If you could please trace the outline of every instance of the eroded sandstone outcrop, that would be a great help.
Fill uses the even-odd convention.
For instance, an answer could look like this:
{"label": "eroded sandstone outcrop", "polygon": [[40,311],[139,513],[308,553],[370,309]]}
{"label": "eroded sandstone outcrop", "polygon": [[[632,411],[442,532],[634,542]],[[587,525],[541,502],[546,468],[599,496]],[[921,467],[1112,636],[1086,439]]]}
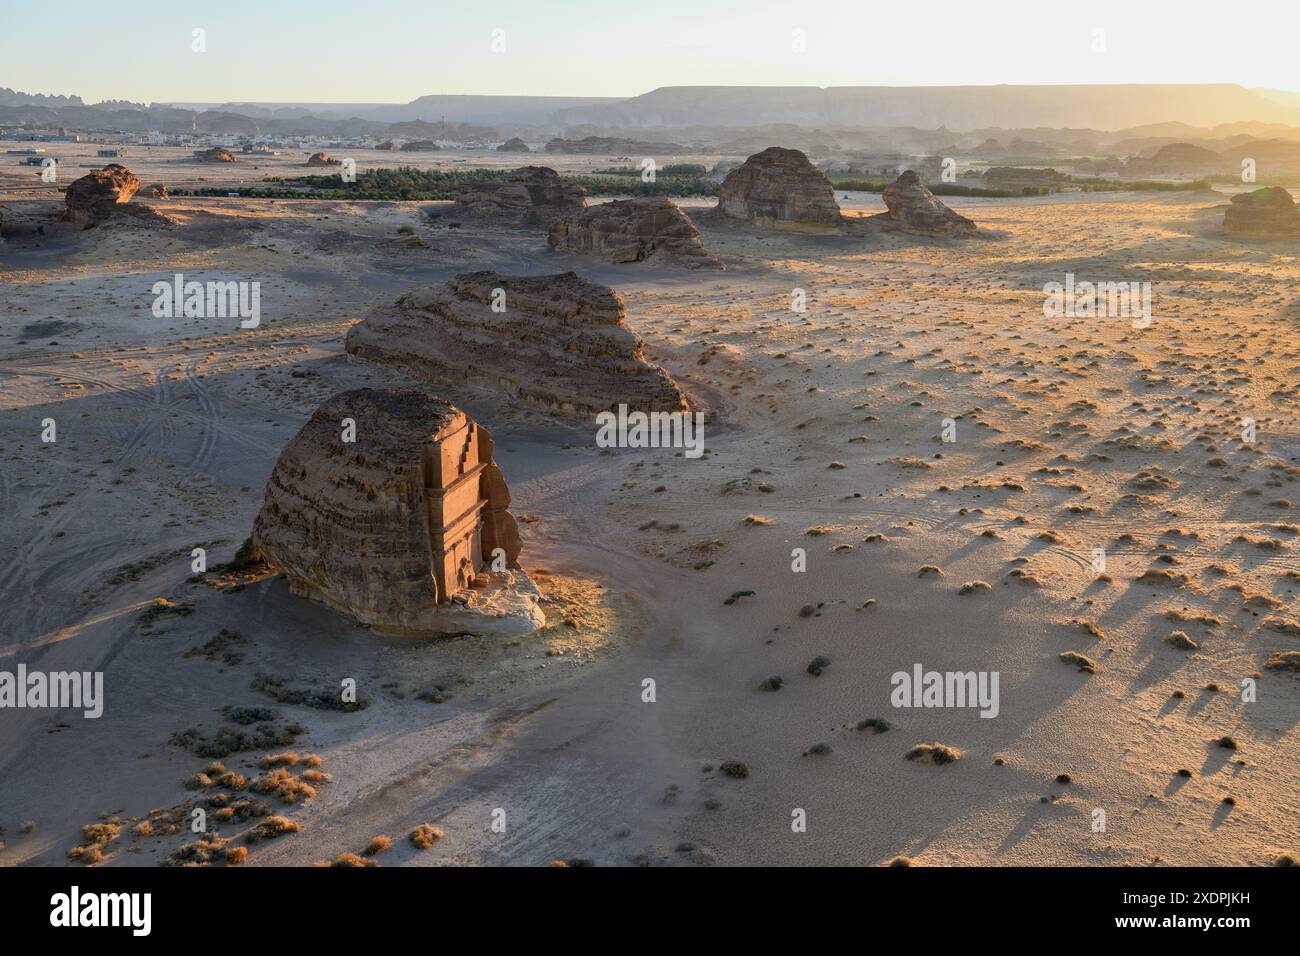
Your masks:
{"label": "eroded sandstone outcrop", "polygon": [[380,631],[414,635],[467,632],[519,635],[545,624],[536,589],[517,563],[521,545],[504,477],[494,461],[491,435],[454,405],[419,391],[359,389],[341,393],[324,402],[282,452],[268,482],[263,506],[254,523],[253,542],[265,559],[286,576],[292,592],[321,602]]}
{"label": "eroded sandstone outcrop", "polygon": [[67,188],[65,194],[66,213],[65,217],[68,221],[84,225],[97,223],[114,211],[117,206],[127,204],[141,186],[141,181],[125,167],[118,164],[110,164],[73,181]]}
{"label": "eroded sandstone outcrop", "polygon": [[511,277],[490,270],[457,275],[445,284],[409,293],[392,306],[378,309],[348,331],[345,348],[350,355],[401,368],[422,379],[464,381],[566,414],[588,416],[624,405],[640,411],[676,411],[685,408],[684,396],[665,370],[645,361],[641,339],[624,324],[625,305],[615,291],[571,273],[549,276]]}
{"label": "eroded sandstone outcrop", "polygon": [[907,231],[929,236],[974,235],[977,227],[973,221],[951,210],[936,197],[914,171],[908,169],[883,190],[882,197],[888,211],[877,218],[887,218]]}
{"label": "eroded sandstone outcrop", "polygon": [[1286,238],[1300,235],[1300,212],[1287,189],[1275,186],[1262,188],[1234,196],[1225,212],[1224,223],[1225,236],[1247,238]]}
{"label": "eroded sandstone outcrop", "polygon": [[210,163],[235,163],[237,160],[233,153],[228,149],[221,147],[213,147],[196,154],[200,161]]}
{"label": "eroded sandstone outcrop", "polygon": [[342,161],[331,158],[326,152],[318,152],[311,155],[306,162],[306,166],[311,167],[329,167],[342,165]]}
{"label": "eroded sandstone outcrop", "polygon": [[720,264],[704,247],[695,226],[676,204],[663,196],[617,200],[588,207],[579,214],[554,222],[548,231],[548,244],[556,251],[595,255],[615,263],[654,261],[671,261],[693,268],[704,267],[719,268]]}
{"label": "eroded sandstone outcrop", "polygon": [[577,213],[586,208],[586,188],[566,182],[550,167],[527,166],[514,171],[509,179],[460,183],[455,187],[454,204],[448,212],[453,216],[463,215],[483,221],[509,225],[549,225],[557,220]]}
{"label": "eroded sandstone outcrop", "polygon": [[745,220],[769,227],[799,231],[834,231],[842,225],[843,217],[834,197],[834,189],[828,178],[799,150],[780,147],[770,147],[750,157],[740,166],[727,175],[722,184],[717,211],[726,217]]}

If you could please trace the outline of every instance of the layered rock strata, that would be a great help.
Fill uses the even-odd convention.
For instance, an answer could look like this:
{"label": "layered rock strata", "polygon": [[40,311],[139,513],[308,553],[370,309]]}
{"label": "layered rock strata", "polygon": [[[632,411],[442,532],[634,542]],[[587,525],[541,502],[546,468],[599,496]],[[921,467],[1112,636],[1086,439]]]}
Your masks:
{"label": "layered rock strata", "polygon": [[253,542],[265,559],[286,577],[292,593],[316,600],[382,632],[416,635],[465,632],[518,635],[545,624],[534,585],[517,564],[521,545],[504,476],[494,461],[491,435],[454,405],[419,391],[359,389],[341,393],[323,403],[283,451],[268,482],[263,506],[254,523]]}
{"label": "layered rock strata", "polygon": [[408,293],[394,305],[376,310],[349,330],[345,345],[349,355],[401,368],[422,380],[451,380],[488,388],[560,413],[585,417],[626,404],[630,409],[645,411],[677,411],[686,407],[684,396],[665,370],[645,361],[641,339],[625,325],[625,304],[614,291],[571,272],[552,276],[514,277],[488,271],[457,275],[445,284]]}

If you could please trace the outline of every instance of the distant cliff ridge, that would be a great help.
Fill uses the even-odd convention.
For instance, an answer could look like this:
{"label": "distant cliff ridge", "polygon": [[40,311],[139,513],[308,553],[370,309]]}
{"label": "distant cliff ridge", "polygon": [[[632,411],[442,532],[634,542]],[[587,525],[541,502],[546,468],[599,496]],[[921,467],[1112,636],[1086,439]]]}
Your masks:
{"label": "distant cliff ridge", "polygon": [[862,126],[908,126],[922,128],[1045,127],[1114,130],[1151,123],[1180,122],[1201,126],[1248,120],[1291,123],[1300,122],[1300,110],[1238,85],[1197,85],[964,86],[952,87],[665,87],[619,102],[568,108],[560,112],[565,123],[627,128],[631,127],[789,123],[805,127]]}

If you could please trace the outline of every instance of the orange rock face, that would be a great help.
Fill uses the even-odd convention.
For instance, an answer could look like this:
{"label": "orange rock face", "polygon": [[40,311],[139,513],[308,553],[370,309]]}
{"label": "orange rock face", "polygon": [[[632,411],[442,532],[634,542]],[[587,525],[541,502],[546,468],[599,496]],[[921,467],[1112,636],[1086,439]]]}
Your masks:
{"label": "orange rock face", "polygon": [[112,212],[113,207],[129,202],[142,184],[127,168],[118,164],[110,164],[102,169],[94,171],[72,182],[65,192],[66,213],[65,218],[69,221],[85,225],[96,223]]}
{"label": "orange rock face", "polygon": [[493,459],[492,436],[457,407],[421,392],[360,389],[341,393],[323,403],[281,454],[268,483],[264,504],[255,521],[253,540],[266,559],[287,577],[291,592],[323,603],[377,629],[393,633],[430,634],[457,631],[510,634],[527,633],[544,622],[532,583],[518,566],[521,543],[504,477]]}

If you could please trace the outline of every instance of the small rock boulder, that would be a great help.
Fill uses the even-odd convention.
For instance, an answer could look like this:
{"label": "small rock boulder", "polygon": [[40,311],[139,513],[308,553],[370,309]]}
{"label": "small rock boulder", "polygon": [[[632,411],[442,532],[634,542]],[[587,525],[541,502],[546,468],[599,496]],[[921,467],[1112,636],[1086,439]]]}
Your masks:
{"label": "small rock boulder", "polygon": [[883,190],[882,197],[888,211],[883,216],[901,226],[907,231],[930,236],[955,236],[976,234],[977,228],[973,221],[949,209],[931,192],[915,171],[907,170]]}

